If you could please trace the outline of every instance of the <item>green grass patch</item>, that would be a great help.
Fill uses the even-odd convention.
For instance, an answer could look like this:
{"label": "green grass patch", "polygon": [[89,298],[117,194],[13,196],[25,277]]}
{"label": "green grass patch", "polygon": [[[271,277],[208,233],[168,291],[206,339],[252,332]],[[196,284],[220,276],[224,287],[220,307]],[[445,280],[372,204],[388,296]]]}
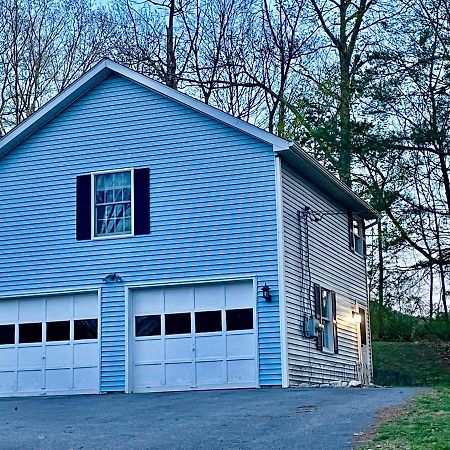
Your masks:
{"label": "green grass patch", "polygon": [[373,449],[390,450],[394,449],[411,450],[450,450],[450,388],[439,388],[418,397],[397,416],[392,417],[379,426],[369,442],[362,443],[359,448],[366,450]]}
{"label": "green grass patch", "polygon": [[374,383],[383,386],[433,386],[450,387],[450,343],[436,342],[373,342],[373,353]]}

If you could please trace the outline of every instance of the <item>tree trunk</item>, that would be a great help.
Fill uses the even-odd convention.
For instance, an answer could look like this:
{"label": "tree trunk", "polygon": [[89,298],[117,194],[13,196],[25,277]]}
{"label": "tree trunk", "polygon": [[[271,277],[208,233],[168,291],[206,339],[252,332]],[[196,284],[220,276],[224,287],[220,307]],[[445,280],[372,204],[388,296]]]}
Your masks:
{"label": "tree trunk", "polygon": [[430,263],[430,285],[429,304],[429,315],[430,321],[433,317],[433,296],[434,282],[434,278],[433,267]]}
{"label": "tree trunk", "polygon": [[384,270],[383,247],[382,225],[380,219],[378,219],[377,224],[378,253],[379,263],[379,276],[378,291],[379,313],[379,321],[380,339],[383,333],[384,319]]}
{"label": "tree trunk", "polygon": [[441,265],[439,265],[439,269],[441,282],[441,297],[444,309],[444,313],[447,323],[449,319],[447,301],[446,295],[445,276],[445,266]]}
{"label": "tree trunk", "polygon": [[174,44],[174,27],[175,5],[175,0],[171,0],[169,9],[169,13],[168,24],[166,29],[167,35],[167,64],[166,85],[174,89],[177,89],[177,82],[176,71],[177,67],[176,62],[176,58]]}

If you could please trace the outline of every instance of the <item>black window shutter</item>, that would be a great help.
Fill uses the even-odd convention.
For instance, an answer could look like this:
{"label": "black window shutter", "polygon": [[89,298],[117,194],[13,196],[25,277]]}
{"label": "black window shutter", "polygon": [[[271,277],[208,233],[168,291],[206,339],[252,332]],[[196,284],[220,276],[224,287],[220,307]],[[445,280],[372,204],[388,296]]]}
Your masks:
{"label": "black window shutter", "polygon": [[367,256],[367,252],[366,235],[366,229],[364,221],[362,221],[362,230],[363,248],[363,256]]}
{"label": "black window shutter", "polygon": [[76,207],[76,240],[91,240],[91,175],[83,175],[77,177]]}
{"label": "black window shutter", "polygon": [[134,169],[134,235],[144,235],[150,233],[150,199],[149,168]]}
{"label": "black window shutter", "polygon": [[315,313],[315,317],[320,320],[322,316],[321,311],[321,289],[319,285],[315,283],[314,284],[314,297]]}
{"label": "black window shutter", "polygon": [[348,218],[348,229],[349,243],[349,247],[351,251],[354,251],[355,250],[355,246],[353,232],[353,216],[352,212],[348,212],[347,214]]}
{"label": "black window shutter", "polygon": [[[317,320],[318,318],[321,322],[322,315],[321,300],[321,290],[320,285],[319,285],[315,283],[314,286],[314,296],[315,314]],[[316,339],[316,348],[320,351],[324,350],[323,349],[323,334],[320,330]]]}
{"label": "black window shutter", "polygon": [[335,292],[331,292],[332,298],[333,319],[333,328],[334,348],[334,353],[337,354],[338,352],[338,338],[337,317],[337,309],[336,298],[336,294]]}

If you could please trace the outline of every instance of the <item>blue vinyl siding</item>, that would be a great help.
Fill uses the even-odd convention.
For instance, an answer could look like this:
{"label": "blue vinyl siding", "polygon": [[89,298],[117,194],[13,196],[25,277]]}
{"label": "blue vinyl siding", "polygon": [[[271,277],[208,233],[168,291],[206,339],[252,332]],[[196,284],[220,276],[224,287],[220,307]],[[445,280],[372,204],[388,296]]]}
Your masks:
{"label": "blue vinyl siding", "polygon": [[[258,307],[261,385],[281,384],[274,159],[271,146],[120,76],[109,76],[0,160],[0,292],[2,296],[43,291],[103,286],[103,277],[116,271],[127,284],[250,275],[258,275],[259,292],[266,281],[272,288],[273,302],[267,303],[260,298]],[[96,171],[148,166],[150,170],[150,235],[89,241],[75,241],[76,176]],[[123,388],[124,355],[123,350],[124,298],[104,287],[102,312],[104,321],[102,354],[104,389],[113,390]]]}
{"label": "blue vinyl siding", "polygon": [[101,291],[101,296],[102,300],[101,307],[101,326],[102,330],[101,343],[101,392],[120,391],[125,391],[125,304],[124,302],[125,290],[123,283],[118,283],[114,282],[105,284]]}

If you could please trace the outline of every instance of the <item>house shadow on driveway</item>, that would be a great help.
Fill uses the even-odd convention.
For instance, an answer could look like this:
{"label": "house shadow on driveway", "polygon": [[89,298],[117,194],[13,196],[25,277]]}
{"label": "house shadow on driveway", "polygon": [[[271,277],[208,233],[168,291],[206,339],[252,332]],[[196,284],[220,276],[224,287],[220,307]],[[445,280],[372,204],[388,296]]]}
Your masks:
{"label": "house shadow on driveway", "polygon": [[414,388],[322,388],[288,389],[271,388],[267,389],[140,394],[113,394],[96,396],[46,397],[0,399],[0,445],[1,449],[153,449],[319,449],[350,449],[358,433],[369,428],[375,419],[377,411],[404,403],[422,390]]}

